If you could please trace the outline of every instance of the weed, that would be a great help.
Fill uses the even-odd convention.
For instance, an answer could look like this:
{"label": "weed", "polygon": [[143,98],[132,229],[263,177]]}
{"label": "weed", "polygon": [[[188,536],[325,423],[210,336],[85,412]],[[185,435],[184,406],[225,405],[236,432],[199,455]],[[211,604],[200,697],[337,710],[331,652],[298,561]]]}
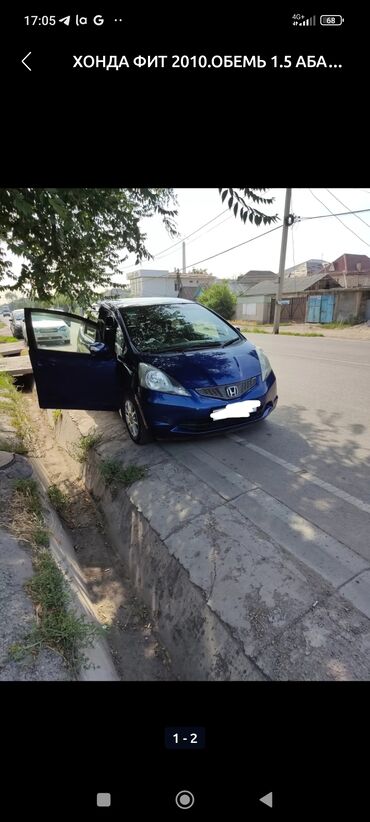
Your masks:
{"label": "weed", "polygon": [[[35,564],[35,576],[25,585],[36,607],[36,612],[38,616],[38,623],[29,635],[23,648],[24,653],[30,650],[37,652],[42,646],[51,647],[62,655],[71,670],[76,673],[84,659],[81,653],[83,647],[93,644],[95,638],[101,635],[101,627],[85,621],[84,617],[78,615],[70,609],[70,595],[62,572],[56,565],[51,555],[46,551],[42,551],[37,558]],[[19,653],[20,649],[16,648],[14,653]]]}
{"label": "weed", "polygon": [[63,415],[61,409],[56,409],[52,411],[52,415],[54,420],[54,424],[56,424],[57,423],[59,419],[61,419]]}
{"label": "weed", "polygon": [[48,547],[50,541],[49,538],[49,533],[47,529],[43,528],[36,528],[33,534],[33,538],[35,543],[38,548],[44,547]]}
{"label": "weed", "polygon": [[348,327],[351,327],[359,324],[359,323],[358,319],[353,318],[351,319],[350,317],[350,319],[343,321],[324,323],[319,324],[324,328],[331,329],[340,329]]}
{"label": "weed", "polygon": [[78,443],[73,450],[71,455],[80,462],[86,462],[89,450],[93,448],[97,444],[101,441],[101,435],[93,433],[81,437]]}
{"label": "weed", "polygon": [[42,524],[43,519],[41,503],[37,484],[35,480],[31,479],[20,479],[15,481],[14,486],[17,492],[23,496],[26,509],[27,509],[28,513],[33,514]]}
{"label": "weed", "polygon": [[68,502],[68,497],[59,489],[57,485],[54,484],[48,487],[48,496],[53,506],[57,512],[63,512]]}
{"label": "weed", "polygon": [[147,468],[144,466],[128,465],[124,467],[117,460],[109,459],[102,462],[100,468],[103,479],[108,486],[113,486],[122,485],[126,487],[138,480],[143,478],[146,474]]}
{"label": "weed", "polygon": [[21,442],[22,448],[12,448],[19,453],[26,453],[31,439],[32,432],[27,414],[25,409],[24,400],[21,392],[16,389],[13,378],[6,374],[0,374],[0,388],[5,398],[10,400],[9,407],[9,415],[12,422],[17,431],[18,437]]}

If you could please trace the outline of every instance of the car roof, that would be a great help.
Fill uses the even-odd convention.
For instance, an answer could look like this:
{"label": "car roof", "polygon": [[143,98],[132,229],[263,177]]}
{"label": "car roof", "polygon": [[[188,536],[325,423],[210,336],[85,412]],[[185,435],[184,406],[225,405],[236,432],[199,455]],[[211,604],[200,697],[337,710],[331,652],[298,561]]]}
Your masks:
{"label": "car roof", "polygon": [[101,306],[105,306],[111,308],[119,308],[129,306],[162,305],[169,304],[179,304],[192,303],[193,301],[185,299],[168,297],[164,298],[157,297],[137,298],[130,298],[115,300],[106,300],[101,303]]}

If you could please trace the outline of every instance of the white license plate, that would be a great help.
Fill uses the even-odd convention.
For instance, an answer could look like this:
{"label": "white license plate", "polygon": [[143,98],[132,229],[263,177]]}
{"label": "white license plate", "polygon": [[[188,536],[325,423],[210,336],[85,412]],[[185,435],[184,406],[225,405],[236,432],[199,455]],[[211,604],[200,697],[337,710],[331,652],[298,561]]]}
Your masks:
{"label": "white license plate", "polygon": [[214,420],[233,418],[247,418],[260,407],[261,403],[259,400],[246,400],[246,401],[230,403],[223,408],[211,412],[210,417]]}

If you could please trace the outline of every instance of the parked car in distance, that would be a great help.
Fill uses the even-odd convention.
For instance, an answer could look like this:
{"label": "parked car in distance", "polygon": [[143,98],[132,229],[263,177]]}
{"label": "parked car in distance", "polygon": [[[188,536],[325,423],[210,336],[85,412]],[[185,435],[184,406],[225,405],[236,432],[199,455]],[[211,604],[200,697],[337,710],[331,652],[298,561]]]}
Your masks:
{"label": "parked car in distance", "polygon": [[[69,314],[60,314],[60,318],[71,323],[71,344],[68,350],[57,350],[45,344],[39,333],[40,314],[34,309],[25,309],[25,316],[30,354],[40,407],[47,408],[99,410],[119,410],[133,441],[140,445],[156,437],[186,438],[224,432],[265,419],[275,408],[278,400],[275,374],[266,355],[219,315],[197,303],[180,298],[131,298],[101,303],[97,322],[85,317]],[[43,311],[42,318],[45,323],[51,312]]]}
{"label": "parked car in distance", "polygon": [[23,327],[24,313],[24,309],[15,309],[11,314],[10,323],[9,323],[11,331],[14,337],[21,339],[23,338]]}
{"label": "parked car in distance", "polygon": [[4,317],[8,318],[11,317],[11,313],[9,309],[5,309],[1,311],[0,316],[0,317]]}
{"label": "parked car in distance", "polygon": [[[40,309],[35,309],[36,317],[33,323],[33,330],[38,346],[53,344],[68,345],[70,342],[70,330],[68,325],[59,315],[54,318],[41,318],[41,314]],[[29,342],[25,320],[24,319],[22,324],[23,330],[23,335],[27,343]],[[49,314],[55,313],[50,311]],[[40,315],[39,319],[36,315]]]}

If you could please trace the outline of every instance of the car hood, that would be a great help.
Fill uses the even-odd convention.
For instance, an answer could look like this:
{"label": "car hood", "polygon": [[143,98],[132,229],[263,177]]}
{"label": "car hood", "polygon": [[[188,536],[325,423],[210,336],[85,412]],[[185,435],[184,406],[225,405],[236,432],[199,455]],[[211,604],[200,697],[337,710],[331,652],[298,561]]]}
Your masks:
{"label": "car hood", "polygon": [[180,353],[176,353],[144,355],[140,357],[141,361],[151,364],[160,369],[179,382],[186,388],[197,388],[228,384],[241,381],[249,377],[260,376],[261,369],[255,346],[247,341],[222,348],[218,347]]}

